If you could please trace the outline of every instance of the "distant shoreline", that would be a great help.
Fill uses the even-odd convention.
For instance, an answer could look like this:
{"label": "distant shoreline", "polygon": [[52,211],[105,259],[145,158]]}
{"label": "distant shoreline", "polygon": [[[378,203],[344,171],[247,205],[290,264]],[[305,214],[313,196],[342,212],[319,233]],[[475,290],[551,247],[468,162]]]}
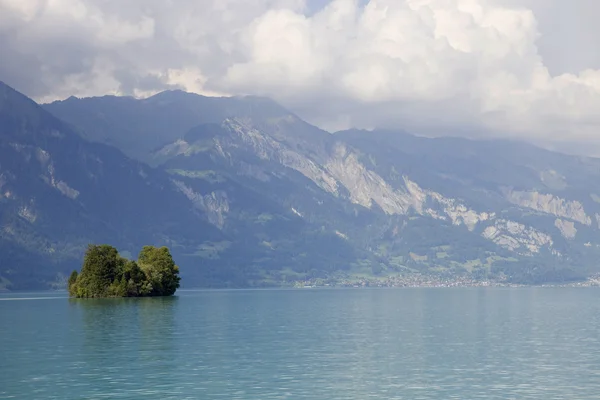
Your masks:
{"label": "distant shoreline", "polygon": [[503,280],[478,280],[466,277],[448,277],[448,278],[436,276],[415,274],[416,275],[396,276],[372,277],[351,276],[326,279],[316,279],[302,280],[294,282],[293,286],[298,288],[315,287],[352,287],[357,288],[361,287],[416,288],[451,287],[591,287],[600,286],[600,275],[593,276],[581,281],[561,282],[551,282],[535,284],[519,283],[514,283]]}
{"label": "distant shoreline", "polygon": [[[497,281],[480,281],[468,279],[446,279],[437,277],[417,276],[405,276],[407,277],[355,278],[328,279],[330,280],[317,279],[288,282],[282,282],[276,285],[260,285],[233,287],[181,287],[180,291],[207,290],[247,290],[308,289],[314,288],[322,289],[363,288],[478,288],[545,288],[570,287],[574,288],[591,287],[600,287],[600,276],[591,277],[583,281],[530,284],[513,283]],[[14,293],[67,292],[66,288],[31,289],[13,290],[2,288],[0,294]]]}

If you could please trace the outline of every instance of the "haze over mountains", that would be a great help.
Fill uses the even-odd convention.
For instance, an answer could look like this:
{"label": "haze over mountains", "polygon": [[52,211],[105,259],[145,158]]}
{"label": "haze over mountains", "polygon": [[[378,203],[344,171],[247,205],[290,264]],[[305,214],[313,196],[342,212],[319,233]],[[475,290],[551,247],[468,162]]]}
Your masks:
{"label": "haze over mountains", "polygon": [[87,242],[106,242],[131,253],[145,244],[169,245],[181,269],[184,286],[240,287],[284,284],[310,278],[332,278],[344,275],[380,277],[390,275],[423,274],[536,283],[582,279],[600,270],[600,159],[569,156],[517,142],[481,141],[453,138],[425,139],[402,132],[350,130],[331,134],[309,124],[271,100],[259,97],[213,98],[171,90],[143,100],[127,97],[73,98],[40,106],[5,85],[0,83],[0,285],[14,289],[59,286],[68,272],[78,266]]}

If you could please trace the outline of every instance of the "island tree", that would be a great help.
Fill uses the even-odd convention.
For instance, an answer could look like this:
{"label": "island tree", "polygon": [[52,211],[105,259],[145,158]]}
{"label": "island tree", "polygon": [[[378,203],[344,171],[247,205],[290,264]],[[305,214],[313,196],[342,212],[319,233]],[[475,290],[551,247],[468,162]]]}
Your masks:
{"label": "island tree", "polygon": [[174,262],[168,248],[164,247],[158,248],[151,246],[144,246],[138,257],[138,263],[146,278],[149,285],[150,295],[172,295],[180,285],[179,268]]}
{"label": "island tree", "polygon": [[116,248],[109,245],[89,245],[84,258],[81,272],[73,271],[68,280],[68,288],[70,296],[83,298],[114,297],[169,296],[173,295],[180,285],[179,268],[175,264],[168,248],[164,247],[145,246],[140,253],[138,261],[129,260],[120,256]]}

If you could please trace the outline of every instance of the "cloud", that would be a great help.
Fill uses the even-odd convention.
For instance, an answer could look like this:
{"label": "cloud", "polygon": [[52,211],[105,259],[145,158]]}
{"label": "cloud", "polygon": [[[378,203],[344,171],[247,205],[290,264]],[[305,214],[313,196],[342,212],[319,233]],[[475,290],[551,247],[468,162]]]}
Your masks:
{"label": "cloud", "polygon": [[[0,0],[0,78],[39,100],[110,93],[144,96],[173,86],[204,94],[255,94],[271,96],[310,121],[328,129],[353,127],[399,127],[421,134],[517,137],[543,142],[600,142],[600,55],[597,51],[600,29],[590,16],[600,15],[600,5],[593,0],[566,3],[559,0],[337,0],[327,2],[290,0],[57,0]],[[562,32],[551,29],[552,23],[562,23]]]}

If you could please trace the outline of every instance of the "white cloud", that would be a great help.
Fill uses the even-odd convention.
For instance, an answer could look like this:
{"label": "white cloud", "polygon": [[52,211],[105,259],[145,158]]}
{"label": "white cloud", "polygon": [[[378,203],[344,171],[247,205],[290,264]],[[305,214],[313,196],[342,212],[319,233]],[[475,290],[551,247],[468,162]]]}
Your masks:
{"label": "white cloud", "polygon": [[[357,127],[399,127],[426,134],[469,134],[526,137],[538,141],[600,142],[600,68],[591,57],[580,57],[590,64],[573,71],[574,64],[549,65],[548,60],[557,59],[556,52],[540,53],[540,42],[547,51],[547,21],[560,17],[561,10],[577,10],[582,15],[600,11],[598,3],[581,0],[579,8],[556,0],[401,0],[335,0],[307,16],[305,2],[298,0],[127,0],[0,0],[0,52],[7,55],[0,68],[0,78],[38,99],[117,93],[141,96],[175,86],[203,94],[260,94],[273,97],[308,119],[326,128]],[[593,51],[583,40],[569,44],[570,54]],[[600,38],[600,28],[587,24],[585,34],[594,31]],[[555,32],[551,33],[557,45],[565,46]]]}

